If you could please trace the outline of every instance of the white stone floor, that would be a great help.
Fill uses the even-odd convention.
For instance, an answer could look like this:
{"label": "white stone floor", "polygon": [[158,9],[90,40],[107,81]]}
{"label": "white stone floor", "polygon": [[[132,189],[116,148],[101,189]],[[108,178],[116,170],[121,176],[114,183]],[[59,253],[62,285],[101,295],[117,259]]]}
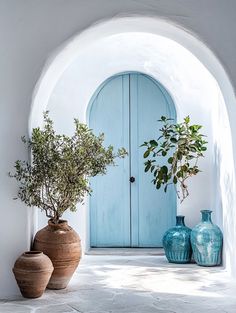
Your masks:
{"label": "white stone floor", "polygon": [[195,264],[183,265],[168,264],[164,256],[143,256],[139,255],[135,256],[121,256],[87,255],[83,259],[68,288],[60,291],[53,291],[47,290],[43,296],[39,299],[29,300],[19,297],[12,301],[7,300],[0,303],[0,313],[16,312],[23,313],[67,313],[72,312],[91,313],[114,313],[118,312],[127,313],[186,313],[236,313],[236,283],[230,282],[226,272],[221,268],[207,268],[199,267]]}

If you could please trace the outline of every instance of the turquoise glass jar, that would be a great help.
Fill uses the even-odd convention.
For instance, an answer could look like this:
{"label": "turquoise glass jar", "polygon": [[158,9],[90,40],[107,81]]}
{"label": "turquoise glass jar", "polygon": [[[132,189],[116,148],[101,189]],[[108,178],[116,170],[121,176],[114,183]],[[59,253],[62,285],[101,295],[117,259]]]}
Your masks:
{"label": "turquoise glass jar", "polygon": [[191,229],[185,226],[184,220],[184,216],[177,216],[176,219],[176,226],[166,231],[163,238],[163,245],[165,252],[167,258],[170,263],[177,263],[181,264],[185,263],[189,263],[191,260],[192,251],[191,246],[190,239]]}
{"label": "turquoise glass jar", "polygon": [[219,227],[213,224],[211,219],[211,215],[212,211],[208,210],[202,210],[202,221],[198,225],[193,228],[191,235],[191,242],[193,251],[193,255],[195,260],[198,265],[203,266],[215,266],[221,264],[223,237],[223,235]]}

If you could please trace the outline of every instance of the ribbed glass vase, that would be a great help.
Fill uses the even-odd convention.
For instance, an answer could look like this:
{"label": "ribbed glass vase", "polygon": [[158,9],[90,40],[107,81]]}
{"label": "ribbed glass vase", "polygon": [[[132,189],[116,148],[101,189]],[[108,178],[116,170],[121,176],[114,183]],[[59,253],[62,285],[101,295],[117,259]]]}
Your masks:
{"label": "ribbed glass vase", "polygon": [[219,227],[213,224],[211,219],[211,215],[212,211],[210,210],[201,210],[202,217],[202,221],[198,225],[193,228],[191,235],[191,241],[193,252],[194,258],[197,264],[201,266],[215,266],[221,264],[221,259],[223,239],[223,235]]}
{"label": "ribbed glass vase", "polygon": [[165,254],[167,258],[170,263],[189,263],[191,260],[192,251],[191,246],[190,239],[191,229],[185,226],[184,220],[184,216],[180,215],[176,217],[176,226],[166,231],[163,238],[163,245],[165,252]]}

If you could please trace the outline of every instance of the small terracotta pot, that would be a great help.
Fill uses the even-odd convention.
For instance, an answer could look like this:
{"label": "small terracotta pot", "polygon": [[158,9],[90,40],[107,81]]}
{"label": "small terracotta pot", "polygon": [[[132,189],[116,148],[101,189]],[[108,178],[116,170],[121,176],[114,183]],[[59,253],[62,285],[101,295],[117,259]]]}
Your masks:
{"label": "small terracotta pot", "polygon": [[39,251],[30,251],[22,254],[16,261],[14,265],[13,271],[16,280],[21,292],[22,296],[26,298],[37,298],[41,296],[46,288],[50,278],[53,271],[53,266],[51,261],[43,252]]}
{"label": "small terracotta pot", "polygon": [[47,226],[36,233],[33,246],[33,250],[39,250],[44,252],[51,260],[54,266],[54,270],[49,282],[46,288],[53,289],[62,289],[66,288],[80,261],[82,253],[81,248],[81,241],[79,235],[68,225],[67,221],[60,220],[58,224],[54,224],[50,219]]}

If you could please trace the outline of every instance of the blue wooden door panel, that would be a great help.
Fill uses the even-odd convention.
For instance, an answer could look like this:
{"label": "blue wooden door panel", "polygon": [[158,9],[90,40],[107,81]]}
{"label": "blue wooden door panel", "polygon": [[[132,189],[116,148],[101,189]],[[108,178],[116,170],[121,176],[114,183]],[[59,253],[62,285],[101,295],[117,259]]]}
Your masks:
{"label": "blue wooden door panel", "polygon": [[[151,184],[152,176],[144,172],[143,149],[139,148],[143,142],[159,136],[157,119],[162,115],[166,115],[175,119],[175,111],[173,102],[167,91],[153,79],[143,74],[134,73],[115,76],[106,82],[93,99],[90,116],[90,126],[96,133],[105,132],[105,145],[113,144],[116,149],[123,146],[128,150],[130,156],[117,162],[118,166],[109,168],[107,175],[94,178],[90,183],[94,191],[90,200],[90,214],[91,246],[98,247],[162,247],[162,237],[166,229],[174,225],[176,210],[176,198],[174,190],[171,186],[166,194],[162,190],[156,190],[153,184]],[[135,177],[135,183],[128,182],[130,175]]]}
{"label": "blue wooden door panel", "polygon": [[[93,193],[90,199],[91,229],[91,246],[98,247],[115,247],[130,246],[130,196],[129,175],[129,157],[116,161],[117,166],[113,167],[109,167],[106,175],[97,177],[91,180],[91,185]],[[96,134],[103,132],[105,133],[105,145],[113,145],[115,150],[121,147],[125,147],[128,151],[129,143],[129,79],[128,75],[114,77],[105,84],[96,97],[91,108],[90,117],[90,126]]]}
{"label": "blue wooden door panel", "polygon": [[175,118],[174,104],[170,102],[172,98],[167,99],[160,86],[149,77],[141,74],[132,74],[130,77],[130,112],[132,112],[130,117],[131,125],[130,133],[131,175],[136,178],[135,183],[131,184],[131,212],[132,246],[145,247],[162,247],[162,238],[165,231],[175,223],[176,205],[176,198],[174,190],[171,186],[166,194],[163,189],[157,190],[151,181],[154,177],[150,174],[144,173],[144,164],[143,154],[144,150],[139,148],[143,142],[159,136],[159,125],[157,121],[162,115]]}

